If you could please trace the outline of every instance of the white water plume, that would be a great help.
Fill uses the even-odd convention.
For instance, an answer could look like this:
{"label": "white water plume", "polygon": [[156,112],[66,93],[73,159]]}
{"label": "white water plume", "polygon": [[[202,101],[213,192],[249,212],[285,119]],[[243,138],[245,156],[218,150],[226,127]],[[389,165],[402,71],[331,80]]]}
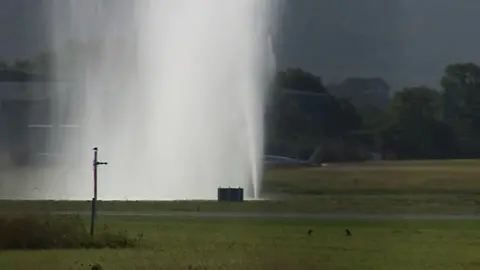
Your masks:
{"label": "white water plume", "polygon": [[38,193],[42,198],[65,199],[90,199],[92,194],[91,173],[92,148],[98,145],[100,160],[110,162],[107,166],[99,168],[99,199],[161,200],[180,199],[215,199],[217,187],[242,187],[250,197],[259,197],[263,169],[264,107],[265,91],[275,68],[270,33],[276,6],[275,0],[90,0],[52,0],[51,11],[52,50],[55,56],[55,64],[52,71],[57,80],[68,81],[68,89],[62,83],[57,87],[52,115],[53,124],[75,124],[79,128],[62,128],[62,132],[52,131],[50,139],[50,151],[62,152],[61,161],[46,176]]}

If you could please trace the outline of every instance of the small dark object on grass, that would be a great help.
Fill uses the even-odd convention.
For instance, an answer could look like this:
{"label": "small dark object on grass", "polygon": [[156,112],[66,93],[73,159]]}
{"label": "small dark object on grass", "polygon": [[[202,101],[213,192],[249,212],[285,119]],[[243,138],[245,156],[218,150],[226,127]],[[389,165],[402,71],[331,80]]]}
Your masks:
{"label": "small dark object on grass", "polygon": [[91,266],[91,270],[101,270],[104,268],[99,264],[97,263]]}
{"label": "small dark object on grass", "polygon": [[345,231],[345,235],[350,236],[351,236],[351,233],[349,229],[346,229]]}
{"label": "small dark object on grass", "polygon": [[311,235],[313,232],[312,228],[311,230],[310,228],[307,233],[309,235]]}

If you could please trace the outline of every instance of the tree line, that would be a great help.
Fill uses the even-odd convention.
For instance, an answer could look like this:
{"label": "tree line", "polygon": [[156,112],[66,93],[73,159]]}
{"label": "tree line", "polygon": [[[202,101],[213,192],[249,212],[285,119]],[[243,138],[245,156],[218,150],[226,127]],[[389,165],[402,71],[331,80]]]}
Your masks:
{"label": "tree line", "polygon": [[[326,161],[340,161],[368,159],[380,156],[386,159],[435,159],[458,158],[480,158],[480,67],[473,63],[457,63],[446,66],[440,78],[440,89],[423,86],[408,87],[394,92],[383,106],[367,104],[359,98],[346,98],[340,97],[325,87],[320,77],[300,69],[288,69],[278,72],[273,88],[272,104],[267,111],[267,151],[275,152],[280,154],[304,158],[313,146],[322,146],[324,151],[322,159]],[[282,94],[287,89],[293,89],[300,92],[317,93],[318,97],[311,95],[312,99],[323,99],[323,103],[318,105],[323,107],[324,118],[314,117],[289,95]]]}
{"label": "tree line", "polygon": [[[385,100],[380,100],[370,105],[367,101],[377,98],[364,95],[355,89],[349,98],[344,97],[324,84],[321,77],[298,68],[289,68],[278,72],[271,85],[266,112],[266,152],[300,158],[306,158],[317,147],[322,147],[321,159],[327,161],[364,160],[380,156],[385,159],[429,159],[452,158],[480,158],[480,89],[480,67],[473,63],[457,63],[446,66],[439,79],[441,87],[437,89],[425,86],[414,86],[395,91]],[[0,69],[7,69],[39,74],[43,70],[48,70],[49,55],[43,53],[34,60],[21,59],[8,63],[0,60]]]}

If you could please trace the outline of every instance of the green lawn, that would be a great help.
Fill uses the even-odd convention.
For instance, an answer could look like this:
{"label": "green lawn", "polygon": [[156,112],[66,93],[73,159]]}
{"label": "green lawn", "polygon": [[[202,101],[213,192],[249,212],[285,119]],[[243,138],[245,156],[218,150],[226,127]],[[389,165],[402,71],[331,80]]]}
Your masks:
{"label": "green lawn", "polygon": [[[0,255],[0,269],[29,270],[33,269],[42,270],[89,269],[89,264],[99,263],[106,269],[128,270],[151,269],[333,269],[369,269],[401,270],[434,269],[450,270],[457,269],[479,269],[480,263],[478,252],[480,245],[480,221],[333,221],[225,219],[116,219],[110,218],[100,220],[116,230],[126,230],[131,234],[143,233],[145,239],[139,248],[124,250],[73,250],[51,251],[3,251]],[[344,235],[344,228],[350,229],[353,235],[349,237]],[[310,236],[306,233],[310,229],[314,230]]]}
{"label": "green lawn", "polygon": [[[329,164],[325,167],[296,169],[277,169],[267,170],[264,178],[262,191],[267,195],[277,196],[303,196],[333,194],[416,194],[480,194],[480,160],[427,160],[423,161],[395,161],[365,162],[342,164]],[[49,169],[27,169],[1,176],[9,178],[13,181],[19,177],[26,177],[26,175],[45,175]]]}
{"label": "green lawn", "polygon": [[[344,195],[320,196],[289,198],[280,200],[254,201],[239,203],[222,203],[214,201],[171,201],[133,202],[117,201],[99,202],[98,211],[136,211],[141,212],[164,211],[227,212],[254,212],[277,213],[289,213],[293,212],[302,213],[403,213],[420,214],[425,213],[436,214],[475,214],[480,213],[480,196],[468,195],[418,195]],[[90,211],[90,202],[84,201],[0,201],[0,211],[8,212],[51,211]]]}
{"label": "green lawn", "polygon": [[[206,211],[268,212],[361,213],[458,213],[473,214],[480,211],[480,160],[445,160],[443,161],[409,161],[371,162],[352,164],[333,164],[327,167],[302,169],[272,170],[266,173],[263,187],[264,195],[269,200],[240,203],[220,203],[213,201],[138,202],[100,202],[99,210],[136,211]],[[12,202],[0,201],[0,211],[23,210],[71,210],[90,211],[90,202]]]}
{"label": "green lawn", "polygon": [[300,196],[330,194],[361,194],[380,195],[391,194],[395,195],[410,194],[480,194],[480,160],[447,160],[445,161],[407,161],[363,163],[327,166],[327,167],[296,170],[272,170],[267,173],[264,182],[266,193],[295,195]]}
{"label": "green lawn", "polygon": [[[105,269],[206,269],[403,269],[415,270],[420,269],[480,269],[478,253],[480,246],[480,221],[421,221],[405,220],[401,221],[331,220],[327,221],[301,220],[166,218],[100,218],[98,228],[107,225],[115,230],[124,230],[133,235],[143,234],[144,240],[138,248],[121,250],[3,251],[0,255],[0,269],[40,270],[89,269],[91,264],[98,263]],[[269,171],[265,176],[264,193],[270,200],[239,203],[220,203],[213,201],[140,202],[99,202],[99,210],[134,211],[179,211],[298,212],[329,213],[460,213],[473,214],[480,210],[480,161],[411,161],[407,162],[383,162],[336,165],[320,168]],[[90,202],[18,201],[0,201],[0,211],[12,212],[65,210],[90,211]],[[343,235],[346,227],[354,233],[351,237]],[[313,234],[306,234],[312,228]]]}

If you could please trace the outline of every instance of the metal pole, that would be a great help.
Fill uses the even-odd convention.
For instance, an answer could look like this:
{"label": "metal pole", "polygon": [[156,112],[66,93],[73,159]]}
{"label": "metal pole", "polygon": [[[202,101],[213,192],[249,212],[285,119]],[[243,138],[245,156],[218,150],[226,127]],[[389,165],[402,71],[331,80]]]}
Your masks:
{"label": "metal pole", "polygon": [[94,233],[96,215],[96,210],[97,190],[97,177],[98,157],[98,148],[96,147],[94,148],[93,149],[94,153],[93,162],[93,189],[94,187],[93,194],[91,210],[91,221],[90,232],[93,237]]}
{"label": "metal pole", "polygon": [[96,201],[97,197],[97,181],[98,173],[97,175],[98,161],[98,148],[96,147],[92,150],[94,150],[93,169],[93,182],[94,180],[93,186],[94,184],[94,190],[93,197]]}
{"label": "metal pole", "polygon": [[95,147],[93,149],[94,153],[93,162],[93,182],[94,188],[92,202],[90,232],[93,237],[94,233],[95,225],[95,221],[97,214],[97,202],[98,182],[98,175],[97,171],[98,169],[98,165],[106,165],[109,163],[105,162],[99,162],[98,159],[98,149],[99,148]]}

